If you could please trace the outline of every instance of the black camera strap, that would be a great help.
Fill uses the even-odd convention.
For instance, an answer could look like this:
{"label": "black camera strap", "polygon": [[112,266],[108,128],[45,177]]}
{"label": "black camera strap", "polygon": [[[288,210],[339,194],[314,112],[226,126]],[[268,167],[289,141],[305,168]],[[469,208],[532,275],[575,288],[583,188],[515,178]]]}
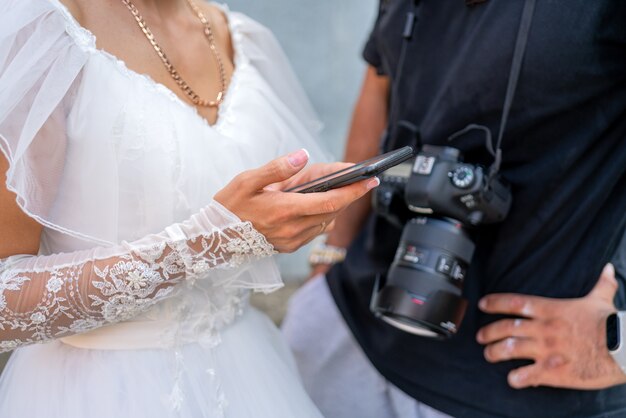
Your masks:
{"label": "black camera strap", "polygon": [[[486,133],[486,148],[494,156],[494,162],[490,168],[490,176],[494,176],[499,171],[502,159],[501,145],[517,86],[529,35],[536,2],[536,0],[525,0],[512,61],[497,140],[494,146],[491,130],[484,125],[472,124],[450,136],[447,140],[453,140],[472,130],[480,130]],[[417,18],[417,6],[420,0],[414,0],[412,10],[408,12],[403,35],[404,40],[402,46],[395,79],[392,88],[393,99],[390,114],[390,126],[392,130],[394,145],[399,128],[408,129],[416,135],[418,130],[416,126],[407,121],[397,121],[399,109],[398,98],[400,83],[404,71],[406,51],[412,38]]]}
{"label": "black camera strap", "polygon": [[[417,7],[420,0],[413,0],[411,10],[407,13],[402,35],[403,39],[397,67],[394,79],[391,87],[392,95],[391,106],[389,114],[389,119],[385,142],[390,141],[389,146],[390,149],[396,149],[399,135],[401,130],[407,131],[412,137],[418,137],[418,128],[411,122],[406,120],[398,121],[400,108],[399,99],[399,89],[404,71],[406,56],[408,45],[412,39],[417,19]],[[385,143],[381,144],[385,148]]]}
{"label": "black camera strap", "polygon": [[526,48],[535,6],[537,0],[526,0],[525,2],[517,37],[515,50],[511,67],[500,126],[497,142],[494,150],[491,139],[487,142],[491,147],[490,151],[494,156],[495,160],[490,169],[490,175],[493,176],[499,171],[502,159],[501,145],[509,115],[510,110],[513,102],[517,85]]}

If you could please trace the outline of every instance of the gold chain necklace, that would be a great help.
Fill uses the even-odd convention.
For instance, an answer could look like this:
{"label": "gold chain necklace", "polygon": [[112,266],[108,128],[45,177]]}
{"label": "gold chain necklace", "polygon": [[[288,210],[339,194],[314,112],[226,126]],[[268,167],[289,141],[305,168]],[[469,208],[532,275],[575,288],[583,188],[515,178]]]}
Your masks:
{"label": "gold chain necklace", "polygon": [[220,80],[221,87],[215,100],[204,100],[196,93],[191,88],[186,81],[184,81],[178,72],[171,63],[162,49],[156,41],[154,36],[136,7],[130,0],[121,0],[123,4],[127,7],[135,19],[139,27],[155,50],[161,60],[173,79],[177,84],[190,99],[194,105],[204,107],[218,107],[222,102],[224,97],[226,85],[225,78],[225,71],[221,57],[216,47],[213,31],[210,22],[204,15],[198,6],[191,0],[187,0],[188,5],[198,17],[204,27],[204,33],[209,42],[209,46],[215,58]]}

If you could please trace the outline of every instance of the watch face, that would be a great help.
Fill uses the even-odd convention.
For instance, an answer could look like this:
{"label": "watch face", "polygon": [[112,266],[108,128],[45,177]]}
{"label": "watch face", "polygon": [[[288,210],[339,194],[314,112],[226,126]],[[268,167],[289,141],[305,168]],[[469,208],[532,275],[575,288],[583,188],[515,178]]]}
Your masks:
{"label": "watch face", "polygon": [[618,314],[613,313],[607,318],[606,327],[607,346],[610,351],[614,351],[618,349],[620,345],[620,334],[619,330],[620,326]]}

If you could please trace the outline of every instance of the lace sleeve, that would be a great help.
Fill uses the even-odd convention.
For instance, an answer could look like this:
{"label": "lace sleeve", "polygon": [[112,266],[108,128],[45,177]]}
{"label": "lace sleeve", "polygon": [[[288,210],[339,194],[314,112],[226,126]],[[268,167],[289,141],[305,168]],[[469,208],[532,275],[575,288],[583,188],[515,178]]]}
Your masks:
{"label": "lace sleeve", "polygon": [[174,292],[177,283],[211,276],[206,274],[209,270],[235,268],[244,263],[274,254],[273,248],[260,233],[255,230],[250,222],[232,222],[233,216],[217,203],[213,203],[183,223],[172,225],[159,234],[149,236],[137,241],[107,248],[102,247],[71,253],[46,256],[16,256],[0,261],[0,351],[10,350],[22,345],[44,341],[86,331],[107,324],[131,318]]}

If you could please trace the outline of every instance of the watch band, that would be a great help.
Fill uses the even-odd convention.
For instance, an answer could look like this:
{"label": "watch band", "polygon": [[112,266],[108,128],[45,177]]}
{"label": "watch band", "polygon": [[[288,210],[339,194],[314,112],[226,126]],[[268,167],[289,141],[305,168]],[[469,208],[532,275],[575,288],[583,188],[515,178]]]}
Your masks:
{"label": "watch band", "polygon": [[330,265],[335,264],[344,260],[346,255],[346,250],[347,249],[330,245],[322,243],[318,243],[320,244],[315,245],[311,251],[308,258],[309,264],[313,266],[318,265]]}
{"label": "watch band", "polygon": [[624,373],[626,373],[626,311],[619,311],[611,314],[607,319],[606,326],[607,346],[612,357],[619,365]]}

